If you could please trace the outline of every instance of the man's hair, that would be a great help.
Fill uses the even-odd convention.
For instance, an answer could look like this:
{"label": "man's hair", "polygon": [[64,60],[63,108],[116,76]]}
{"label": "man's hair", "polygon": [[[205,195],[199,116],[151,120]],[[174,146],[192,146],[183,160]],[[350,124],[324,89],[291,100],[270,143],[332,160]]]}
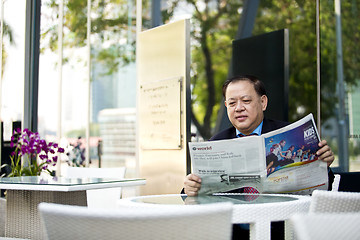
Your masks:
{"label": "man's hair", "polygon": [[226,80],[223,85],[222,90],[224,98],[226,98],[226,91],[229,84],[233,82],[244,81],[248,81],[253,84],[255,90],[258,95],[261,96],[266,95],[266,92],[264,83],[256,77],[252,75],[238,75]]}

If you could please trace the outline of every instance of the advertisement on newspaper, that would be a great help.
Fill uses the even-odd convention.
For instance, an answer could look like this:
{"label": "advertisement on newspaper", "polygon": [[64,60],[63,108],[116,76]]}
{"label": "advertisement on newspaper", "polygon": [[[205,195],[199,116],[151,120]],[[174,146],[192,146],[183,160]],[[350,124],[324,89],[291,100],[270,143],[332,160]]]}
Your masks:
{"label": "advertisement on newspaper", "polygon": [[328,184],[327,164],[317,159],[316,152],[319,149],[318,144],[320,140],[312,114],[310,114],[297,122],[281,129],[262,135],[264,137],[266,156],[266,163],[268,175],[266,179],[264,188],[266,192],[275,193],[311,194],[312,190],[319,189],[327,190]]}
{"label": "advertisement on newspaper", "polygon": [[232,139],[206,142],[189,142],[190,155],[192,163],[193,173],[202,178],[202,185],[199,194],[209,194],[229,191],[245,187],[252,187],[257,189],[261,193],[278,193],[309,194],[316,189],[327,189],[328,180],[326,163],[319,160],[315,154],[318,149],[319,138],[312,114],[309,115],[296,122],[285,127],[268,133],[261,136],[251,136],[244,138],[236,138]]}

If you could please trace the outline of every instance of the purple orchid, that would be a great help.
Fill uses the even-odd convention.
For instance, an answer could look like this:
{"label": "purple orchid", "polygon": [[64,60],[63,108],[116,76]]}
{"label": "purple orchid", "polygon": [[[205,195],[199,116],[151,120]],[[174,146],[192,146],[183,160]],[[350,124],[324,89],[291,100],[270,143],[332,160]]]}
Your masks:
{"label": "purple orchid", "polygon": [[[10,156],[12,162],[11,165],[12,171],[8,176],[38,175],[44,170],[51,173],[47,166],[55,166],[58,160],[58,156],[52,156],[58,153],[64,153],[64,149],[60,147],[57,143],[51,142],[47,143],[44,139],[41,139],[39,133],[30,131],[29,129],[24,129],[22,132],[19,128],[14,131],[11,141],[10,147],[15,147],[15,151]],[[28,166],[24,166],[21,164],[21,160],[24,156],[28,161]]]}

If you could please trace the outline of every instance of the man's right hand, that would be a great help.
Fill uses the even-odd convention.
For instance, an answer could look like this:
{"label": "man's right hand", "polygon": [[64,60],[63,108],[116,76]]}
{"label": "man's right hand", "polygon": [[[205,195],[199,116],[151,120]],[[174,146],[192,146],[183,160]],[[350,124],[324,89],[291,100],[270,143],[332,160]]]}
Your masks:
{"label": "man's right hand", "polygon": [[184,182],[184,192],[189,196],[194,196],[198,195],[198,191],[200,190],[201,186],[201,178],[198,176],[194,174],[190,174],[186,176]]}

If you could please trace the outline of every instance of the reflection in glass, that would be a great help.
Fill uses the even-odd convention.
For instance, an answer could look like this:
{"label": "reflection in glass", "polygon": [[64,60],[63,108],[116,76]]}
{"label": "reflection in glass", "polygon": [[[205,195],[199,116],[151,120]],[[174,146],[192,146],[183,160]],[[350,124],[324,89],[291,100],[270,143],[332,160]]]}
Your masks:
{"label": "reflection in glass", "polygon": [[189,205],[206,204],[224,202],[231,202],[234,204],[250,204],[271,203],[291,201],[297,200],[297,198],[295,197],[279,195],[257,194],[223,194],[205,195],[201,195],[193,197],[188,197],[184,194],[180,195],[175,194],[173,195],[163,195],[135,198],[131,201],[138,202],[156,204],[171,204],[177,205],[182,204]]}
{"label": "reflection in glass", "polygon": [[[25,12],[26,2],[21,0],[12,0],[10,1],[4,1],[4,23],[3,46],[2,75],[1,112],[1,118],[4,123],[4,140],[9,141],[12,134],[12,122],[22,120],[24,95],[24,67],[25,45]],[[14,14],[19,12],[24,14]]]}
{"label": "reflection in glass", "polygon": [[[320,17],[321,27],[321,59],[322,99],[321,110],[323,115],[328,116],[322,125],[322,136],[327,139],[336,155],[335,161],[332,167],[340,166],[340,170],[346,170],[339,164],[338,160],[348,156],[344,161],[349,161],[349,171],[360,171],[360,152],[359,148],[360,140],[360,129],[356,126],[360,126],[359,95],[360,72],[359,41],[359,11],[360,1],[341,1],[340,11],[336,15],[335,8],[336,1],[321,1],[321,7]],[[339,71],[342,71],[342,77],[345,83],[345,99],[344,108],[339,103],[340,96],[339,81]],[[340,138],[342,135],[339,130],[344,127],[345,133],[344,139]],[[342,59],[339,59],[339,55],[336,51],[341,51]],[[346,140],[345,149],[340,146]],[[337,39],[337,35],[342,41],[341,46]],[[342,108],[344,116],[340,116]],[[342,63],[342,69],[337,66]],[[341,28],[341,31],[336,31],[337,28]],[[341,22],[336,22],[337,17]]]}

